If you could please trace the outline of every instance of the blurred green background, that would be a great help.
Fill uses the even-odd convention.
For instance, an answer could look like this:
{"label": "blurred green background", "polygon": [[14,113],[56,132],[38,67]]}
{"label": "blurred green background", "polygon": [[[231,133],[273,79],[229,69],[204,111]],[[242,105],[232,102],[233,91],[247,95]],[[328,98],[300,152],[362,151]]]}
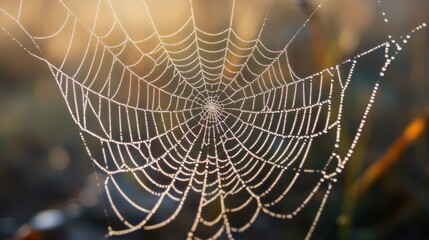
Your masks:
{"label": "blurred green background", "polygon": [[[77,128],[70,117],[57,86],[45,64],[32,58],[5,33],[0,30],[0,239],[102,239],[107,230],[103,207],[98,197],[97,183],[92,164],[84,150]],[[352,190],[358,179],[381,158],[414,119],[426,114],[424,126],[428,126],[429,90],[429,31],[425,29],[415,34],[387,72],[361,139],[352,158],[330,196],[314,235],[313,239],[429,239],[429,130],[423,130],[414,141],[404,148],[404,152],[395,156],[392,165],[379,173],[380,177],[358,196],[354,196]],[[317,15],[313,27],[314,34],[302,36],[294,51],[300,51],[298,47],[315,48],[313,69],[334,64],[386,41],[388,33],[396,36],[405,34],[423,22],[429,22],[429,0],[401,0],[387,1],[382,5],[390,20],[389,24],[384,24],[376,1],[330,0]],[[379,62],[384,60],[375,56],[361,67],[355,80],[361,82],[348,91],[357,103],[366,103],[374,81],[365,80],[378,72],[372,68],[372,61]],[[256,226],[255,232],[271,232],[270,239],[300,239],[304,233],[290,233],[261,224]],[[293,6],[298,15],[307,16],[315,6],[312,2],[291,0],[287,3]],[[355,108],[351,107],[344,109],[352,125]],[[295,28],[302,23],[286,23],[279,21],[274,25]],[[171,233],[157,233],[154,237],[161,239],[172,239]],[[296,58],[295,65],[309,65],[308,58]],[[287,224],[296,225],[296,229],[306,229],[299,220]],[[243,235],[243,239],[260,239],[260,235]],[[124,238],[146,239],[147,236],[138,234]],[[44,23],[33,19],[36,27]]]}

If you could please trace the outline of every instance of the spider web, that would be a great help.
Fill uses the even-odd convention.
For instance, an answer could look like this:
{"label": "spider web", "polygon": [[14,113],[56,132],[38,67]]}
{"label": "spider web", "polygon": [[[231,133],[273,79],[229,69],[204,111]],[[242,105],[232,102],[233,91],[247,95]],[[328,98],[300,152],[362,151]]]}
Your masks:
{"label": "spider web", "polygon": [[[130,31],[129,23],[125,20],[118,1],[100,0],[96,2],[95,11],[83,16],[76,13],[76,3],[59,0],[49,4],[57,4],[62,14],[56,28],[39,35],[32,32],[21,19],[28,3],[21,0],[2,7],[2,29],[31,55],[46,63],[57,82],[71,116],[80,129],[82,139],[89,156],[104,180],[103,185],[107,200],[106,211],[110,217],[118,220],[120,224],[108,224],[109,235],[123,235],[140,229],[149,230],[161,228],[179,221],[186,205],[195,211],[192,223],[187,226],[187,237],[214,238],[225,237],[232,239],[235,232],[243,232],[252,225],[261,213],[280,219],[294,219],[312,200],[319,203],[306,237],[311,237],[337,176],[351,156],[361,133],[379,86],[376,82],[350,147],[341,145],[343,101],[357,64],[367,55],[381,52],[385,59],[380,70],[380,78],[411,35],[401,37],[398,42],[392,39],[340,63],[304,77],[295,73],[289,58],[289,48],[324,3],[322,0],[282,49],[272,50],[261,40],[272,3],[261,1],[262,16],[260,26],[252,38],[246,37],[235,28],[237,0],[228,2],[226,26],[216,31],[207,31],[199,25],[193,0],[186,3],[190,14],[180,24],[167,34],[162,32],[148,2],[139,0],[141,23],[142,34]],[[64,50],[55,58],[47,56],[47,41],[60,38]],[[329,145],[327,152],[319,155],[321,145]],[[18,34],[9,29],[13,24],[19,27]]]}

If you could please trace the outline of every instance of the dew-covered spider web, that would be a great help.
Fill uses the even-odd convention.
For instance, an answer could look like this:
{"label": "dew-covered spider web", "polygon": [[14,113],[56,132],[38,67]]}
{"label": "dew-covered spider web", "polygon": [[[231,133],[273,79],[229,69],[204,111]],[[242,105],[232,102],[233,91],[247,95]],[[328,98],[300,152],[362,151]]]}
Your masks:
{"label": "dew-covered spider web", "polygon": [[[43,2],[56,6],[52,23],[31,30],[24,14],[37,12],[43,16],[44,3],[40,9],[34,9],[32,1],[5,1],[0,5],[2,29],[31,55],[46,63],[57,83],[72,118],[78,127],[87,152],[99,174],[106,199],[105,206],[109,221],[108,232],[110,236],[127,234],[135,231],[160,229],[180,223],[185,233],[183,238],[234,238],[247,229],[262,215],[291,222],[313,201],[306,239],[311,237],[324,207],[333,184],[351,156],[362,131],[379,86],[379,79],[375,79],[351,142],[345,146],[342,142],[343,103],[349,85],[353,80],[355,67],[369,54],[380,54],[384,56],[379,69],[380,79],[410,37],[411,33],[425,26],[421,25],[408,35],[396,38],[386,36],[386,41],[362,53],[334,65],[303,76],[295,73],[290,53],[291,47],[302,34],[309,34],[308,28],[314,17],[329,1],[321,1],[303,18],[296,19],[300,24],[281,45],[264,40],[277,1],[253,1],[260,11],[246,15],[244,9],[248,3],[238,0],[223,1],[221,10],[202,11],[202,4],[215,4],[201,0],[177,1],[160,1],[138,0],[133,1],[103,0],[85,2],[60,0]],[[133,13],[124,11],[123,4],[130,4],[137,10]],[[388,16],[381,10],[382,19],[388,22]],[[193,220],[185,224],[184,215]],[[252,25],[253,29],[248,30],[245,24]]]}

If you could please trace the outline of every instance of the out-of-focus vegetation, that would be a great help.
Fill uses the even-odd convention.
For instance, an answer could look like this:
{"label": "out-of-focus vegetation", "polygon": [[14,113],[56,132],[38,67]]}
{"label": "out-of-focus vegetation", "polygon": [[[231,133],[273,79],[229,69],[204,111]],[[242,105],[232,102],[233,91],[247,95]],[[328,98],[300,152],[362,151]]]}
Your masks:
{"label": "out-of-focus vegetation", "polygon": [[[55,82],[45,64],[31,57],[6,34],[0,30],[0,239],[100,239],[104,238],[106,221],[103,211],[103,203],[99,201],[93,167],[84,150],[77,128],[71,119]],[[429,101],[429,31],[424,29],[413,36],[404,50],[388,71],[383,81],[374,106],[354,155],[329,198],[313,237],[319,239],[429,239],[429,134],[427,117],[414,140],[403,145],[401,151],[391,150],[399,147],[395,144],[412,121],[428,113]],[[301,36],[291,51],[295,56],[294,65],[303,72],[323,68],[339,62],[386,41],[388,33],[394,36],[402,35],[423,22],[429,22],[429,0],[405,0],[385,1],[383,10],[389,15],[390,23],[384,25],[377,1],[329,0],[311,23],[309,36]],[[372,64],[384,60],[376,57],[366,60],[354,80],[359,82],[348,91],[356,105],[366,104],[377,72]],[[389,151],[394,153],[388,166],[376,168],[377,176],[363,192],[355,183],[366,176],[365,172],[378,164]],[[313,1],[284,1],[294,8],[291,12],[304,19],[314,8]],[[281,17],[272,20],[276,28],[283,28],[286,35],[298,28],[303,23],[297,20],[287,23]],[[260,223],[257,230],[264,233],[264,227],[273,234],[272,239],[294,239],[295,235]],[[27,20],[37,28],[46,24],[37,17],[45,11],[56,11],[45,3],[34,9],[36,13]],[[361,118],[352,105],[343,110],[352,125]],[[306,229],[299,220],[287,224],[296,225],[296,229]],[[170,6],[157,6],[161,18],[163,9]],[[242,29],[252,32],[251,22]],[[166,233],[157,237],[168,239],[171,233]],[[84,13],[85,5],[82,1],[81,7]],[[276,39],[274,35],[266,38]]]}

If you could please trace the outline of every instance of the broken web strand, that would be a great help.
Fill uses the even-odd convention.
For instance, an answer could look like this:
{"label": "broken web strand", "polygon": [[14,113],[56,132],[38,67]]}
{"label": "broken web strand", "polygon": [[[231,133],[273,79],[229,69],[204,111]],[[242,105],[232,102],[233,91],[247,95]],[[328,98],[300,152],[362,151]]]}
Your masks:
{"label": "broken web strand", "polygon": [[[368,102],[354,138],[349,149],[343,158],[334,152],[325,167],[324,170],[330,165],[330,161],[335,159],[338,160],[338,167],[335,172],[334,172],[328,176],[336,183],[336,175],[340,174],[351,157],[361,135],[371,109],[374,103],[377,92],[380,86],[380,83],[385,74],[388,69],[388,66],[395,60],[397,55],[403,50],[403,48],[414,33],[427,27],[427,23],[422,23],[422,24],[413,29],[409,34],[399,37],[400,41],[398,42],[393,39],[391,35],[387,36],[391,41],[379,45],[376,47],[358,55],[355,58],[346,60],[341,64],[352,63],[351,68],[341,95],[340,105],[342,105],[347,86],[350,82],[358,59],[380,48],[385,47],[385,62],[379,73],[379,77],[374,86]],[[323,198],[319,209],[308,233],[307,234],[305,239],[310,239],[319,219],[324,206],[332,188],[332,184],[330,182],[327,192]],[[385,24],[389,21],[384,10],[382,14]],[[339,138],[337,138],[336,148],[339,147]],[[340,132],[342,128],[338,127],[338,132]],[[381,5],[381,1],[377,2]],[[394,49],[392,54],[392,48]]]}
{"label": "broken web strand", "polygon": [[[381,81],[389,67],[393,62],[398,54],[402,51],[404,46],[406,45],[413,34],[420,30],[427,27],[427,23],[422,23],[406,35],[399,37],[399,41],[394,40],[390,34],[389,37],[390,41],[384,43],[374,48],[356,56],[354,60],[348,60],[343,63],[353,62],[353,68],[357,62],[355,60],[376,50],[377,48],[384,47],[384,53],[385,61],[379,73],[379,78],[376,82],[371,93],[370,98],[363,115],[361,120],[356,134],[353,140],[348,152],[344,158],[339,165],[340,168],[336,171],[339,173],[341,172],[345,165],[352,155],[360,136],[361,136],[364,126],[366,122],[371,109],[374,103],[377,92],[380,86]],[[388,19],[384,17],[384,21],[387,23]],[[351,81],[348,78],[347,82]],[[351,72],[352,74],[353,69],[352,68]],[[387,14],[382,14],[384,16]]]}
{"label": "broken web strand", "polygon": [[[75,79],[81,69],[79,68],[74,75],[67,75],[62,69],[67,60],[67,54],[64,58],[60,66],[58,68],[47,59],[43,54],[38,45],[35,41],[52,38],[57,34],[47,36],[35,37],[28,33],[19,22],[19,18],[21,11],[19,10],[16,18],[3,11],[18,24],[31,40],[35,46],[40,52],[36,54],[26,49],[18,40],[14,39],[22,47],[33,56],[47,63],[53,75],[56,79],[73,119],[82,131],[87,134],[100,140],[104,157],[104,167],[96,158],[92,156],[90,147],[86,143],[85,137],[81,134],[85,147],[95,166],[107,174],[104,186],[109,199],[109,205],[113,210],[116,216],[123,221],[127,230],[112,230],[109,225],[110,234],[117,235],[125,234],[142,228],[147,229],[151,229],[161,227],[167,224],[171,221],[176,218],[183,205],[190,187],[195,188],[194,184],[197,181],[196,176],[203,176],[203,183],[201,191],[200,205],[197,212],[197,216],[188,236],[192,237],[197,229],[198,221],[208,225],[213,224],[205,220],[201,220],[201,214],[203,211],[203,205],[208,201],[204,198],[208,197],[206,190],[207,186],[214,183],[207,183],[208,172],[207,167],[211,159],[216,162],[216,169],[218,189],[216,191],[221,199],[221,213],[217,219],[222,219],[224,225],[211,237],[220,237],[225,230],[228,238],[232,238],[232,232],[240,232],[246,230],[254,221],[261,210],[271,216],[281,218],[291,218],[299,212],[313,196],[320,186],[320,182],[323,182],[325,178],[330,182],[335,182],[335,177],[341,170],[351,155],[359,137],[379,86],[379,80],[376,84],[372,93],[356,135],[352,143],[350,150],[344,158],[338,155],[334,151],[331,157],[328,161],[324,170],[329,166],[330,162],[335,160],[339,162],[337,172],[328,174],[322,170],[314,169],[304,169],[302,166],[306,160],[306,152],[310,149],[312,138],[319,136],[324,132],[319,132],[310,131],[303,131],[306,125],[308,130],[310,125],[310,121],[304,117],[300,122],[295,115],[294,127],[297,122],[297,127],[299,130],[293,128],[287,135],[285,130],[278,132],[279,124],[276,131],[271,130],[271,128],[264,129],[265,123],[273,124],[273,118],[267,116],[276,112],[275,107],[275,94],[276,89],[288,86],[295,86],[295,94],[293,97],[293,102],[297,98],[296,91],[296,85],[307,82],[313,78],[318,77],[322,78],[322,73],[327,72],[333,76],[330,71],[337,72],[341,64],[333,68],[327,69],[306,78],[300,78],[294,74],[288,60],[286,49],[280,55],[284,54],[289,70],[290,76],[277,75],[273,64],[266,66],[266,70],[271,76],[265,76],[270,82],[280,84],[276,87],[274,83],[267,87],[263,81],[259,82],[263,74],[255,76],[254,80],[259,86],[259,92],[254,93],[252,89],[252,94],[244,98],[252,100],[253,107],[250,112],[255,115],[265,115],[263,124],[258,125],[255,118],[242,121],[242,114],[247,110],[243,108],[244,104],[243,99],[236,99],[237,102],[242,101],[242,105],[233,109],[227,109],[222,107],[222,103],[218,103],[216,99],[203,99],[204,94],[200,94],[201,90],[197,89],[202,87],[198,82],[191,85],[191,77],[182,77],[176,89],[170,95],[169,107],[163,110],[159,101],[160,95],[156,95],[155,92],[160,91],[165,91],[163,88],[156,85],[151,81],[145,80],[150,74],[143,77],[133,74],[139,79],[138,83],[141,84],[140,80],[146,82],[147,85],[154,85],[153,91],[145,90],[146,94],[138,93],[137,96],[146,95],[148,99],[146,104],[143,108],[137,105],[133,107],[130,103],[130,99],[132,87],[132,81],[130,80],[129,86],[128,100],[124,103],[114,100],[119,88],[116,91],[111,89],[111,79],[107,78],[105,87],[109,88],[107,97],[91,89],[92,84],[97,80],[95,76],[91,81],[88,73],[82,83]],[[295,172],[297,177],[300,172],[317,173],[321,175],[320,181],[308,196],[301,206],[300,206],[291,214],[281,214],[272,212],[266,208],[271,204],[262,203],[259,196],[251,191],[256,185],[252,185],[244,172],[253,172],[256,177],[260,171],[254,171],[255,167],[247,169],[245,168],[254,162],[263,162],[263,164],[274,166],[271,169],[278,168],[283,169],[271,186],[275,186],[283,173],[289,171]],[[151,194],[159,197],[156,205],[149,209],[144,208],[129,198],[121,189],[114,177],[122,173],[132,173],[135,179],[139,179],[135,173],[140,171],[143,172],[146,168],[155,166],[156,169],[163,171],[159,164],[161,162],[175,162],[179,164],[175,169],[175,174],[172,175],[166,172],[162,174],[171,178],[170,184],[162,186],[166,189],[160,192],[149,189]],[[162,126],[154,125],[156,132],[156,136],[150,136],[149,131],[145,131],[147,136],[141,136],[141,131],[137,130],[138,137],[129,141],[124,141],[123,130],[121,121],[124,115],[127,121],[123,124],[130,126],[130,120],[129,109],[136,111],[143,111],[145,116],[149,116],[153,118],[156,114],[163,113],[174,114],[180,124],[169,130],[165,126],[165,121],[161,114]],[[224,202],[226,197],[243,189],[253,196],[249,200],[255,199],[258,203],[258,207],[253,216],[248,223],[241,226],[234,227],[230,225],[227,213],[232,210],[227,208]],[[185,180],[188,181],[187,187],[183,189],[179,205],[173,214],[165,220],[155,225],[146,225],[150,218],[156,214],[163,200],[171,195],[170,190],[174,190],[175,186],[175,182],[179,181],[179,174],[187,171],[191,175]],[[266,159],[263,157],[267,154],[260,153],[260,149],[252,149],[253,144],[248,144],[249,138],[242,139],[242,135],[246,132],[239,130],[250,128],[252,132],[261,132],[255,142],[261,142],[265,145],[272,145],[273,141],[269,142],[267,136],[272,136],[296,140],[292,151],[288,153],[289,143],[281,155],[272,155],[278,157],[277,161],[274,157]],[[380,73],[380,77],[382,77],[388,66],[394,59],[395,55],[400,52],[401,46],[406,43],[406,39],[410,38],[411,34],[402,39],[402,43],[397,43],[392,40],[378,46],[343,63],[352,63],[352,67],[344,85],[342,85],[343,80],[331,78],[331,87],[335,83],[341,85],[342,91],[341,102],[343,98],[348,84],[351,80],[354,67],[360,57],[368,54],[380,48],[385,47],[386,55],[386,62]],[[137,224],[132,224],[127,221],[127,217],[120,213],[110,194],[108,183],[111,182],[120,193],[125,200],[135,208],[147,214],[144,220]],[[90,110],[97,118],[101,126],[104,125],[100,116],[101,106],[101,99],[98,108],[95,103],[91,103],[91,93],[102,99],[106,99],[109,103],[109,124],[103,131],[103,135],[96,134],[89,129],[86,123],[86,110]],[[166,69],[176,66],[175,76],[179,76],[179,73],[184,73],[188,70],[178,70],[177,64],[174,64],[175,60],[170,56],[171,52],[161,47],[162,43],[148,53],[141,51],[141,56],[150,58],[157,63],[155,67],[160,66],[163,61],[170,61],[171,65],[167,65]],[[296,106],[289,109],[285,109],[278,111],[286,120],[286,112],[295,112],[311,110],[325,104],[331,108],[330,100],[331,96],[326,100],[319,99],[316,103],[306,102],[303,107]],[[239,151],[251,156],[248,164],[240,169],[238,163],[246,160],[245,158],[235,159],[233,149],[227,146],[226,142],[231,138],[237,140],[239,146],[244,149]],[[183,99],[199,106],[195,109],[202,111],[198,114],[190,117],[183,113],[190,109],[178,110],[178,105],[174,105],[174,99]],[[168,142],[170,146],[162,144],[163,148],[167,152],[159,157],[152,156],[150,148],[151,142],[158,139],[163,139]],[[234,182],[227,176],[223,178],[220,169],[225,168],[225,166],[230,168],[234,173],[236,186],[240,185],[240,187],[230,189],[225,192],[222,183],[228,182]],[[310,229],[307,234],[307,239],[311,236],[322,211],[332,185],[333,184],[329,183],[328,188],[322,200]],[[129,152],[129,148],[148,148],[149,155],[142,152],[141,157],[147,160],[146,164],[140,165],[137,162]],[[126,109],[124,114],[122,110],[117,111],[119,122],[119,129],[112,129],[111,115],[114,115],[110,109],[111,104],[119,105],[120,109]],[[339,144],[341,129],[340,120],[342,107],[340,109],[338,117],[331,125],[327,125],[323,131],[328,130],[337,130],[337,139],[335,144]],[[172,151],[178,151],[179,148],[183,148],[189,145],[185,155],[182,157],[183,161],[178,161],[168,154]],[[202,60],[208,60],[199,55],[195,59],[198,64],[184,66],[189,70],[195,67],[200,67],[197,77],[203,74]],[[124,158],[121,154],[121,147],[126,149],[129,156],[133,161],[135,167],[129,166],[125,163]],[[65,25],[69,18],[74,20],[74,26],[80,21],[65,4],[63,4],[66,9],[68,14],[63,26]],[[200,161],[203,149],[212,147],[216,150],[214,156],[208,155],[205,159]],[[202,145],[195,150],[199,152],[196,158],[189,156],[198,141],[203,131]],[[109,46],[105,45],[94,33],[95,29],[96,21],[95,22],[93,28],[87,28],[93,37],[98,39],[101,47],[110,50]],[[295,179],[282,194],[272,203],[276,204],[284,198],[289,190],[294,185]],[[263,96],[264,106],[262,110],[255,107],[256,97],[261,95]],[[193,23],[193,33],[188,36],[194,36],[195,41],[204,41],[196,33],[197,28],[195,24],[194,17],[192,17]],[[278,159],[283,159],[285,155],[295,154],[297,156],[288,163],[286,160],[280,162],[287,165],[278,164]],[[182,138],[177,138],[174,134],[172,129],[180,129],[185,132]],[[107,155],[111,155],[116,169],[109,169]],[[235,118],[236,120],[233,126],[230,126],[224,122],[227,117]],[[197,166],[205,163],[206,168],[202,173],[197,171]],[[96,65],[94,57],[90,64],[100,71],[102,64]],[[183,96],[184,91],[180,88],[186,85],[191,93],[187,95]],[[297,168],[290,167],[294,161],[301,161],[301,165]],[[201,117],[201,121],[196,125],[191,126],[192,120]],[[161,49],[165,50],[163,55],[158,56],[158,59],[150,54],[160,53]],[[118,140],[114,139],[113,134],[116,131],[120,132],[120,136]],[[114,61],[119,60],[117,54],[110,52]],[[121,62],[121,66],[131,72],[130,67]],[[226,110],[241,112],[239,116],[233,116],[234,114]],[[114,157],[115,146],[118,150],[120,156]],[[232,26],[229,30],[227,42],[229,43],[230,33],[233,31]],[[77,97],[80,93],[82,97],[81,103],[77,101]],[[305,154],[302,160],[296,160],[300,154]],[[255,58],[253,51],[246,59]],[[294,152],[297,147],[301,143],[305,146]],[[218,150],[226,155],[226,159],[222,159],[221,154]],[[293,81],[291,84],[286,81],[289,76]],[[70,43],[69,47],[71,46],[73,38],[74,30],[73,30]],[[312,94],[312,91],[307,93],[303,90],[302,95]],[[423,28],[426,24],[421,24],[416,30]],[[145,118],[146,128],[148,127],[148,117]],[[238,207],[244,209],[248,205],[244,204]],[[60,33],[65,27],[61,27],[56,33]],[[129,40],[134,44],[137,42],[127,38],[124,42]],[[119,80],[123,81],[127,79],[123,75]],[[188,135],[192,135],[194,140],[189,140]],[[286,106],[279,102],[279,108]],[[272,188],[268,188],[264,193],[270,192]],[[116,15],[115,23],[120,21]],[[232,50],[227,48],[220,50],[228,51]],[[273,61],[277,63],[278,68],[281,67],[279,62]],[[195,165],[192,167],[185,166],[186,164]],[[172,43],[179,45],[182,41]],[[198,99],[195,101],[190,97],[192,96]],[[226,166],[221,160],[229,163]],[[191,48],[192,44],[183,48]],[[243,126],[236,130],[235,126]],[[269,178],[265,178],[261,181],[265,182]],[[9,35],[11,35],[6,29],[2,27]],[[207,72],[204,72],[204,76],[208,76]],[[149,188],[142,183],[142,187]],[[20,1],[20,10],[22,5],[22,1]],[[260,41],[258,36],[256,44]],[[71,94],[72,101],[68,98]],[[201,47],[197,47],[198,53]],[[82,109],[78,107],[82,103]],[[204,87],[207,82],[203,81]],[[239,90],[234,89],[236,94]],[[263,134],[265,134],[266,139],[264,140]],[[183,29],[181,28],[176,34],[177,34]],[[222,68],[226,67],[224,62]],[[129,135],[133,136],[131,130]],[[289,41],[292,42],[295,36]],[[231,80],[236,81],[237,77]],[[270,99],[273,100],[270,106]],[[180,117],[186,120],[181,121]],[[91,39],[87,47],[88,50]],[[224,57],[224,61],[229,60]],[[237,74],[242,74],[240,70]],[[277,71],[282,75],[282,71]],[[303,138],[305,142],[300,142]],[[86,50],[85,55],[89,53]],[[190,54],[188,58],[193,57]],[[82,61],[81,66],[83,65],[84,61]],[[97,14],[99,8],[97,6]],[[196,133],[192,132],[196,129]],[[218,149],[218,145],[222,146]],[[156,32],[156,27],[153,28]],[[394,50],[394,53],[389,53]],[[176,79],[173,76],[172,80]],[[285,100],[289,98],[284,97]],[[267,57],[268,60],[272,59]],[[123,27],[123,31],[126,32]],[[165,36],[161,36],[160,39]]]}

